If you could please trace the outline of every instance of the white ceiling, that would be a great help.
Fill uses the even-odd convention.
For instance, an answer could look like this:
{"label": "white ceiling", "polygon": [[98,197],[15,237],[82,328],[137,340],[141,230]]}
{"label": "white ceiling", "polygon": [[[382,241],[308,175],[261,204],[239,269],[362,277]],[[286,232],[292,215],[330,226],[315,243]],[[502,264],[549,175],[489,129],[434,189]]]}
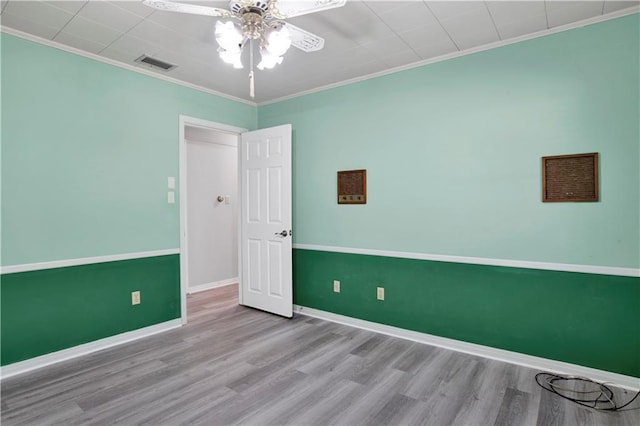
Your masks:
{"label": "white ceiling", "polygon": [[[291,23],[325,38],[325,48],[320,51],[308,54],[291,47],[282,64],[273,69],[256,72],[256,99],[249,98],[247,59],[243,70],[234,69],[218,58],[213,30],[215,18],[154,10],[136,0],[126,1],[80,0],[70,1],[1,0],[0,23],[4,26],[133,66],[147,67],[134,62],[142,53],[179,66],[169,72],[153,71],[159,74],[235,97],[260,103],[356,78],[513,38],[551,29],[583,20],[638,7],[639,1],[542,1],[371,1],[349,0],[344,7],[289,19]],[[228,1],[186,1],[227,9]]]}

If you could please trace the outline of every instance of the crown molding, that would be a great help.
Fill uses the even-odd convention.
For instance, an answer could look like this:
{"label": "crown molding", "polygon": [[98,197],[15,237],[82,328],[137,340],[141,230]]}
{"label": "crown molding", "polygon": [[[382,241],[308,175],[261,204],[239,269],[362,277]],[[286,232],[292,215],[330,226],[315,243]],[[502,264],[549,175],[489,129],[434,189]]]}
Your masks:
{"label": "crown molding", "polygon": [[43,38],[30,34],[15,29],[0,25],[0,31],[7,34],[50,47],[87,58],[131,71],[151,77],[195,90],[229,100],[245,104],[250,106],[257,107],[257,103],[221,92],[210,89],[167,76],[162,75],[131,65],[65,45],[55,41]]}
{"label": "crown molding", "polygon": [[634,14],[640,12],[640,6],[635,6],[614,12],[541,31],[468,49],[392,68],[374,73],[311,89],[262,102],[257,103],[258,107],[264,106],[327,90],[400,72],[468,55],[546,36],[599,23],[618,18]]}

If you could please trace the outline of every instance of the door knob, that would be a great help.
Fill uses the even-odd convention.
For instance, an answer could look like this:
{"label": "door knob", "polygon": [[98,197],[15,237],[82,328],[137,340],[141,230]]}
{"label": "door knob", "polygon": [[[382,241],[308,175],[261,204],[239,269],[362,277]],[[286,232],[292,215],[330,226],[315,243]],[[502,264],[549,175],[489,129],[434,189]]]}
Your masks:
{"label": "door knob", "polygon": [[283,231],[275,233],[275,235],[280,235],[278,236],[286,237],[288,234],[289,233],[285,230],[283,230]]}

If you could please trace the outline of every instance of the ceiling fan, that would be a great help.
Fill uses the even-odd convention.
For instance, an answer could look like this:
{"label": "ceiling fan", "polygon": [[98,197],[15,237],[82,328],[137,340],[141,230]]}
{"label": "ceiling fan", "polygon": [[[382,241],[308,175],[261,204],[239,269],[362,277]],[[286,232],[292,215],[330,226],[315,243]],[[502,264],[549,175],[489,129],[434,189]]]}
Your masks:
{"label": "ceiling fan", "polygon": [[162,0],[143,0],[143,4],[159,10],[203,15],[230,19],[228,21],[218,20],[215,25],[215,36],[219,46],[218,51],[221,59],[237,68],[243,68],[241,56],[244,46],[249,42],[250,54],[250,96],[254,98],[253,40],[259,41],[261,60],[256,67],[261,70],[272,68],[283,61],[283,56],[291,45],[305,52],[317,51],[325,47],[323,38],[284,21],[284,19],[344,6],[347,0],[230,0],[229,10],[213,7]]}

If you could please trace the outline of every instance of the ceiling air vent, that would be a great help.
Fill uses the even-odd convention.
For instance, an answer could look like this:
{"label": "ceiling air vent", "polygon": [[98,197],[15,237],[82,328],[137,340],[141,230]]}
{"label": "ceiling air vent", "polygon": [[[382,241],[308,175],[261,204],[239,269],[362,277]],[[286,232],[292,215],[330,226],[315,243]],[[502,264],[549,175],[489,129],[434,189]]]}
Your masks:
{"label": "ceiling air vent", "polygon": [[150,57],[146,55],[142,55],[134,61],[136,62],[150,66],[151,68],[158,69],[164,71],[169,71],[178,66],[173,64],[172,64]]}

